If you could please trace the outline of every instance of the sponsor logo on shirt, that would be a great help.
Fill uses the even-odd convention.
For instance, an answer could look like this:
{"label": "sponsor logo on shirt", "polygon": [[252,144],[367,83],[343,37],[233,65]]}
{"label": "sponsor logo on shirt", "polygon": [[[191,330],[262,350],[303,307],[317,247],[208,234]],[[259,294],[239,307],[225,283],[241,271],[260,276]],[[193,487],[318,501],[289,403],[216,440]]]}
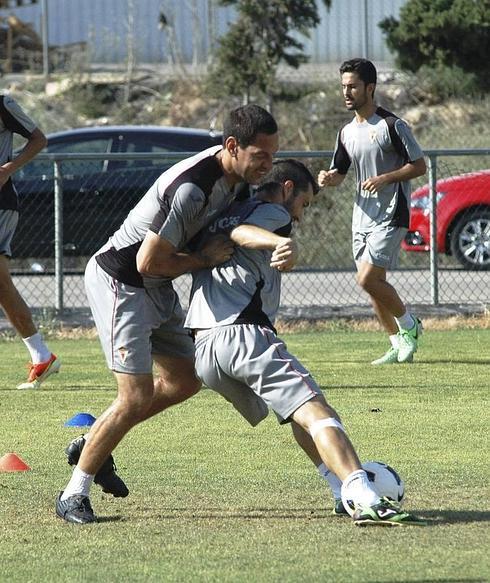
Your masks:
{"label": "sponsor logo on shirt", "polygon": [[225,230],[236,227],[240,224],[240,216],[229,216],[227,217],[223,217],[219,219],[209,226],[209,231],[214,234],[221,230]]}

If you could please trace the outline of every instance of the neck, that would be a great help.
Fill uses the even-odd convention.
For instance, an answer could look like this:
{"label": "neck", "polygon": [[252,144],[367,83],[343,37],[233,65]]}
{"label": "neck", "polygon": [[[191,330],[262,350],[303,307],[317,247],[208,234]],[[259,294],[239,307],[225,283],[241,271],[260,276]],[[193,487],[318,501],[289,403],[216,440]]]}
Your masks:
{"label": "neck", "polygon": [[361,109],[356,110],[355,114],[357,122],[362,122],[367,120],[368,119],[373,115],[377,108],[377,105],[373,103],[369,103],[359,108]]}
{"label": "neck", "polygon": [[234,173],[233,169],[231,156],[225,148],[224,148],[216,154],[216,158],[223,172],[226,182],[231,189],[237,184],[243,180]]}

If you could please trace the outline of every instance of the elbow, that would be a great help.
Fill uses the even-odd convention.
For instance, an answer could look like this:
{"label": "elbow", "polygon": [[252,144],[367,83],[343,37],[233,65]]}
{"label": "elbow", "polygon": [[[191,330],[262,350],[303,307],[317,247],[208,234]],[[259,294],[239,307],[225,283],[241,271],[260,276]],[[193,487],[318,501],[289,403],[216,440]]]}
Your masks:
{"label": "elbow", "polygon": [[425,161],[422,157],[417,163],[416,167],[417,175],[416,177],[419,177],[425,175],[427,171],[427,166]]}
{"label": "elbow", "polygon": [[153,274],[151,258],[146,255],[141,255],[138,253],[136,257],[136,265],[138,273],[143,276],[150,276]]}

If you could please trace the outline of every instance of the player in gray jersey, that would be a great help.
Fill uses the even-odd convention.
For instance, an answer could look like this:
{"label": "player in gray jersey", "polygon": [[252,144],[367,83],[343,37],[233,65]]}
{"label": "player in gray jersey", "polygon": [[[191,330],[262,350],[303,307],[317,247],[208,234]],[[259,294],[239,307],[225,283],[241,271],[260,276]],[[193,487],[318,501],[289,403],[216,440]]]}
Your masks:
{"label": "player in gray jersey", "polygon": [[359,525],[372,524],[385,525],[420,524],[424,522],[401,510],[386,499],[381,499],[372,489],[366,474],[336,412],[326,401],[321,390],[305,367],[290,353],[273,328],[280,298],[280,272],[276,269],[275,252],[290,241],[291,224],[300,222],[305,208],[310,205],[318,188],[308,169],[296,160],[279,160],[258,190],[255,199],[235,203],[207,228],[207,237],[220,232],[228,234],[237,247],[230,260],[212,268],[194,272],[190,306],[185,325],[193,331],[196,339],[196,371],[202,382],[228,400],[251,425],[255,426],[267,416],[269,407],[274,411],[280,423],[291,423],[296,440],[330,483],[336,496],[335,513],[345,512],[340,502],[341,492],[357,506],[353,521]]}
{"label": "player in gray jersey", "polygon": [[[30,310],[13,283],[9,267],[9,261],[12,255],[11,244],[19,218],[17,193],[11,179],[12,175],[35,156],[46,144],[46,138],[36,124],[10,96],[0,95],[0,304],[11,324],[22,338],[30,354],[31,359],[27,381],[18,385],[18,389],[37,389],[48,376],[59,371],[60,361],[49,349],[34,324]],[[14,158],[13,153],[13,134],[18,134],[27,140],[24,147]]]}
{"label": "player in gray jersey", "polygon": [[[257,183],[272,168],[272,158],[278,148],[277,124],[270,114],[255,104],[232,110],[224,124],[223,147],[213,147],[177,164],[161,175],[130,213],[120,228],[88,263],[85,278],[87,294],[108,366],[114,373],[118,388],[116,400],[95,422],[88,435],[72,442],[67,451],[69,462],[76,465],[69,483],[56,502],[57,515],[70,522],[85,523],[96,521],[89,499],[90,486],[94,480],[107,492],[122,497],[128,494],[126,486],[115,472],[111,453],[127,432],[138,423],[195,394],[201,386],[194,372],[194,347],[192,339],[183,327],[183,316],[179,301],[172,285],[172,279],[184,273],[216,265],[228,259],[233,251],[233,244],[220,238],[211,240],[201,249],[190,253],[188,246],[200,230],[233,201],[238,191],[245,185]],[[281,264],[287,266],[295,261],[294,248],[281,249]]]}
{"label": "player in gray jersey", "polygon": [[347,109],[356,113],[354,119],[343,127],[338,134],[334,155],[330,169],[319,171],[318,182],[320,186],[337,186],[342,183],[351,165],[356,169],[356,195],[352,220],[353,252],[357,268],[357,279],[362,288],[368,293],[379,321],[389,336],[391,347],[384,355],[371,363],[376,365],[412,362],[422,328],[420,320],[409,313],[394,287],[386,281],[387,269],[396,264],[400,246],[409,226],[410,192],[410,180],[425,174],[426,168],[423,153],[413,136],[407,124],[392,113],[376,105],[374,99],[377,75],[374,65],[366,59],[353,59],[343,63],[340,68],[343,94]]}

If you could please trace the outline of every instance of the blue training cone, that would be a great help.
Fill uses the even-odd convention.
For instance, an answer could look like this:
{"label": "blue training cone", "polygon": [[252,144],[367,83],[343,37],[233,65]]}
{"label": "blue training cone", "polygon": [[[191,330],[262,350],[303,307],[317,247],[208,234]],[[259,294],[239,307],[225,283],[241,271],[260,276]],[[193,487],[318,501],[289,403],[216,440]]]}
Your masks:
{"label": "blue training cone", "polygon": [[78,413],[64,423],[64,426],[78,427],[91,426],[95,422],[96,418],[88,413]]}

